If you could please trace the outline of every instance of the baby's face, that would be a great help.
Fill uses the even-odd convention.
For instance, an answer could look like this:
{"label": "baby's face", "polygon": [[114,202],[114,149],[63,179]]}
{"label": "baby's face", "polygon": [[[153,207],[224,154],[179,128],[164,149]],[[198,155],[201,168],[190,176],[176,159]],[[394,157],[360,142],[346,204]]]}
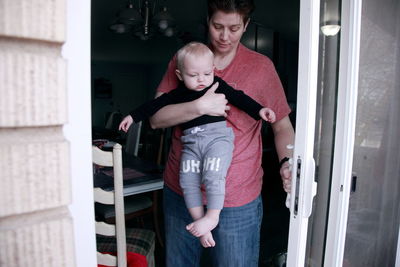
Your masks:
{"label": "baby's face", "polygon": [[191,90],[200,91],[212,84],[214,77],[214,71],[213,56],[209,55],[197,56],[191,55],[187,55],[184,60],[183,68],[180,74],[181,77],[178,76],[184,83],[187,88]]}

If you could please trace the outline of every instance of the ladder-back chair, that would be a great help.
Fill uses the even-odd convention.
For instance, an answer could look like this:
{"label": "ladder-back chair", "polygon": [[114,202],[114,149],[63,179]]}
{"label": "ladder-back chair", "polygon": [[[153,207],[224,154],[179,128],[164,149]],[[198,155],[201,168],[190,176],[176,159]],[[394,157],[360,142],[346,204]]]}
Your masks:
{"label": "ladder-back chair", "polygon": [[[115,223],[114,225],[103,222],[96,222],[97,243],[97,256],[98,264],[109,266],[127,267],[127,251],[137,253],[145,256],[149,267],[154,265],[154,258],[155,236],[153,231],[142,229],[125,229],[125,211],[124,206],[123,183],[122,150],[121,144],[115,144],[112,151],[101,151],[97,146],[92,146],[93,158],[93,163],[106,167],[113,167],[114,179],[114,191],[106,191],[100,188],[94,188],[94,202],[111,205],[115,208]],[[116,252],[117,256],[110,254]],[[102,246],[108,249],[101,249]],[[100,236],[106,236],[105,239]]]}

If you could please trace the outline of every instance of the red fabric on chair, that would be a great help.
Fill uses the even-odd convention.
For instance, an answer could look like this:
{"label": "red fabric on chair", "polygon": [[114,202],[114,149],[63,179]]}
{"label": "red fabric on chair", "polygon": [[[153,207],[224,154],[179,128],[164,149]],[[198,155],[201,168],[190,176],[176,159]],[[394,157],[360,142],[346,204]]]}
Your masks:
{"label": "red fabric on chair", "polygon": [[[137,253],[131,252],[127,252],[127,267],[147,267],[148,265],[147,260],[145,256]],[[98,267],[109,267],[104,265],[98,264]],[[109,253],[107,254],[116,255],[116,253],[115,253]]]}

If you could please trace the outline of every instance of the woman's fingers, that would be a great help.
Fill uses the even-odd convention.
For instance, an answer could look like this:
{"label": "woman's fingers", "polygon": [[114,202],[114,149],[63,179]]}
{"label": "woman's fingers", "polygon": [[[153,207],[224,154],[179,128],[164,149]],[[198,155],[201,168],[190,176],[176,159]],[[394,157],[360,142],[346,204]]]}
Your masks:
{"label": "woman's fingers", "polygon": [[289,164],[284,164],[281,168],[280,172],[282,181],[283,183],[283,187],[285,191],[285,192],[290,193],[291,191],[291,171],[289,166],[287,165]]}
{"label": "woman's fingers", "polygon": [[200,109],[202,114],[206,114],[212,116],[227,116],[226,110],[227,112],[230,108],[227,106],[228,102],[224,94],[215,93],[215,92],[218,87],[218,83],[215,83],[200,99],[199,97]]}

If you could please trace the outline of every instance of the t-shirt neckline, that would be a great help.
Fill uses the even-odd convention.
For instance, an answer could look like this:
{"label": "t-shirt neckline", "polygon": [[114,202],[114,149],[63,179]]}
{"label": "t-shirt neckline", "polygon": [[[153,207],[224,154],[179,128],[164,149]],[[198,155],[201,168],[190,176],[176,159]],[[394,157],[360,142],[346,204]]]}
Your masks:
{"label": "t-shirt neckline", "polygon": [[215,69],[215,74],[220,77],[224,76],[224,75],[234,64],[238,57],[239,53],[242,48],[242,44],[240,43],[239,42],[236,53],[233,59],[225,68],[220,70],[216,68]]}

